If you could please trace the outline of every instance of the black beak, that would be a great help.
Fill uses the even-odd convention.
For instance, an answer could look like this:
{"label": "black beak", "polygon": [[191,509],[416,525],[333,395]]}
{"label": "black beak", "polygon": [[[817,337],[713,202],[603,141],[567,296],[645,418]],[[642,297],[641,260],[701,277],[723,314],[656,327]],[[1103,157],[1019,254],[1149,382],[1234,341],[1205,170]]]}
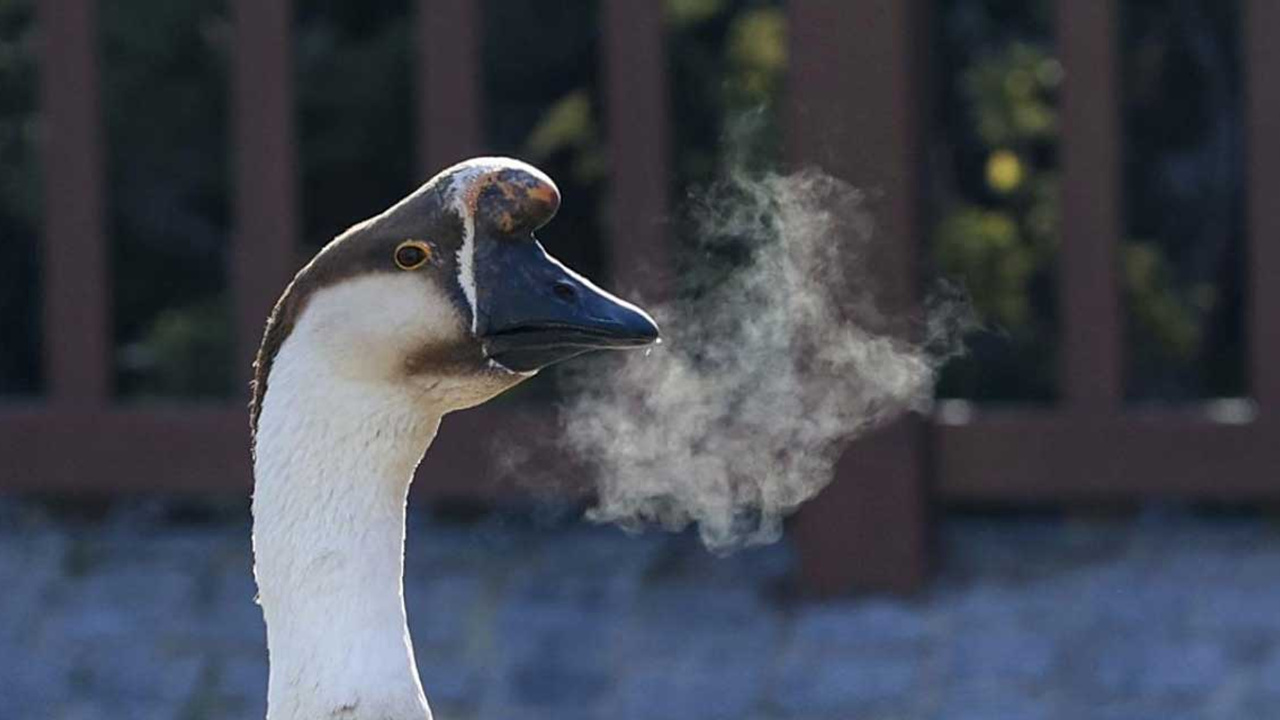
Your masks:
{"label": "black beak", "polygon": [[497,238],[478,244],[476,261],[477,307],[477,330],[489,358],[515,372],[530,372],[592,350],[634,348],[655,343],[660,333],[654,320],[641,309],[606,292],[550,256],[538,242],[528,239]]}

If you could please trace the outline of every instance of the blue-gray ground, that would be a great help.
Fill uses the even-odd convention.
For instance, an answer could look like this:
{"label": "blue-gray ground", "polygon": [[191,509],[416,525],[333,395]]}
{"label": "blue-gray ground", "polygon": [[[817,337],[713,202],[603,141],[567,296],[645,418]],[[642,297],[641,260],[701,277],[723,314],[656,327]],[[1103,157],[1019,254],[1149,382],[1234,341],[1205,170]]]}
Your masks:
{"label": "blue-gray ground", "polygon": [[[574,525],[551,528],[495,516],[462,525],[416,516],[411,524],[406,593],[424,683],[439,719],[828,720],[934,718],[945,720],[1280,718],[1280,526],[1270,520],[1147,515],[1136,520],[950,519],[942,532],[943,571],[929,591],[912,600],[866,597],[821,603],[801,600],[787,589],[795,563],[786,543],[721,559],[708,555],[689,536],[626,536],[615,530]],[[246,525],[240,517],[177,522],[154,508],[113,510],[103,519],[76,519],[27,502],[6,501],[0,505],[0,719],[243,719],[263,716],[266,674],[263,629],[253,595]]]}

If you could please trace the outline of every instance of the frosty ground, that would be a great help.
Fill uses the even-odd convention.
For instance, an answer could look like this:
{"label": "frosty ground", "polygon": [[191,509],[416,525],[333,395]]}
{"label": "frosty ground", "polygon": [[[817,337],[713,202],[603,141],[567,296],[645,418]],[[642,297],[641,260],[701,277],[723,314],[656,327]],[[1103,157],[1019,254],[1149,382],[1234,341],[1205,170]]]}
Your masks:
{"label": "frosty ground", "polygon": [[[691,536],[632,535],[559,519],[537,523],[518,513],[494,513],[462,522],[417,510],[410,521],[406,597],[424,683],[439,720],[612,719],[627,720],[1082,719],[1275,718],[1280,707],[1280,525],[1269,519],[1159,511],[1114,519],[966,516],[946,521],[940,537],[941,572],[930,589],[912,600],[867,596],[815,603],[793,592],[794,554],[786,543],[720,558],[707,554]],[[0,501],[0,718],[201,720],[263,717],[265,699],[264,629],[253,596],[247,521],[242,511],[191,512],[156,502],[136,502],[90,513],[53,508],[31,501]]]}

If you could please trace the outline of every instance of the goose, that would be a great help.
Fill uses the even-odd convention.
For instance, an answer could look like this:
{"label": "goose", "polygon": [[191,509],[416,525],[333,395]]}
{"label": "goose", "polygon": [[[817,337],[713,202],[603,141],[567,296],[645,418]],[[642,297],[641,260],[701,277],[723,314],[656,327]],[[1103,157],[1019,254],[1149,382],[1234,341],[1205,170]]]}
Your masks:
{"label": "goose", "polygon": [[415,471],[446,413],[475,406],[527,379],[546,366],[592,350],[642,347],[658,340],[658,326],[643,310],[606,292],[550,256],[532,234],[555,214],[561,198],[554,182],[534,166],[510,158],[475,158],[444,170],[394,206],[340,234],[299,271],[271,311],[254,365],[250,419],[254,478],[252,542],[258,597],[267,630],[269,720],[430,720],[431,713],[415,663],[402,594],[407,493]]}

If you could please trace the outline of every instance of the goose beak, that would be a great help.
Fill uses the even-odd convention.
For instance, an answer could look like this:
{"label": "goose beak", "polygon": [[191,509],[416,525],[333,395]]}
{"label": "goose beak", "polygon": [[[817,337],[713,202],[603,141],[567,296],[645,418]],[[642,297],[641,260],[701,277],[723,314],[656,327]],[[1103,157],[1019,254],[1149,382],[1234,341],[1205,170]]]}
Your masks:
{"label": "goose beak", "polygon": [[659,328],[645,311],[601,289],[551,256],[536,242],[499,241],[484,244],[486,258],[477,257],[477,328],[487,357],[513,371],[530,372],[593,350],[634,348],[649,345],[659,340]]}

